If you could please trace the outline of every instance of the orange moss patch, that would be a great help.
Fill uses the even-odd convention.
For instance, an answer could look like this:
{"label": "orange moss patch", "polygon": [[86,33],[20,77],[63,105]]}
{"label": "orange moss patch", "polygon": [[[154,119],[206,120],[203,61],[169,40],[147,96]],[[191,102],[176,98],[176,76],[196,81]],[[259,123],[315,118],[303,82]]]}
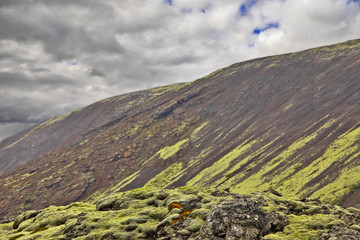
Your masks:
{"label": "orange moss patch", "polygon": [[182,204],[176,203],[171,203],[170,206],[170,210],[169,208],[170,211],[175,208],[182,209],[184,208],[180,205]]}
{"label": "orange moss patch", "polygon": [[193,211],[194,210],[187,211],[189,210],[184,209],[182,205],[178,203],[171,203],[169,209],[170,207],[170,211],[175,208],[181,209],[183,211],[180,213],[180,217],[177,218],[172,220],[172,224],[176,223],[177,222],[181,221],[188,217]]}

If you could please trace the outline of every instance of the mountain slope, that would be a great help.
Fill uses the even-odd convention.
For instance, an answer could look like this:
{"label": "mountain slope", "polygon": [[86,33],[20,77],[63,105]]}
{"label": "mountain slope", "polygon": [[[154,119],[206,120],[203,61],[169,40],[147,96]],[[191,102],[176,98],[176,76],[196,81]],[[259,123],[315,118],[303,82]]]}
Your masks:
{"label": "mountain slope", "polygon": [[2,216],[11,216],[22,210],[43,208],[51,204],[62,205],[87,198],[98,199],[110,193],[144,187],[162,187],[197,186],[227,188],[236,193],[248,193],[273,188],[287,196],[303,196],[317,198],[330,203],[341,203],[345,206],[355,206],[360,203],[360,180],[357,176],[360,166],[359,160],[360,112],[358,105],[360,98],[360,39],[343,43],[285,55],[262,58],[235,64],[193,82],[152,89],[110,98],[64,116],[50,120],[1,143],[0,152],[0,165],[5,170],[0,179],[0,212]]}

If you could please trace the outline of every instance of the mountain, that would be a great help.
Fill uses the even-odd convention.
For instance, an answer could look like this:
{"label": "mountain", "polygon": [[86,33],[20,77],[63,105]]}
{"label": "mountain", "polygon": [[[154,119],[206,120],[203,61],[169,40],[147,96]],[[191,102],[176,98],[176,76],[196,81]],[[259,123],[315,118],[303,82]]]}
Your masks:
{"label": "mountain", "polygon": [[11,217],[30,209],[38,210],[53,205],[61,206],[85,199],[94,202],[116,193],[141,188],[209,187],[219,189],[228,189],[233,194],[248,194],[272,189],[285,197],[308,197],[325,203],[340,204],[345,207],[360,206],[359,152],[360,126],[360,83],[359,79],[360,59],[360,39],[285,55],[267,57],[234,64],[193,82],[176,84],[122,95],[106,99],[71,113],[49,120],[2,141],[0,145],[0,217]]}

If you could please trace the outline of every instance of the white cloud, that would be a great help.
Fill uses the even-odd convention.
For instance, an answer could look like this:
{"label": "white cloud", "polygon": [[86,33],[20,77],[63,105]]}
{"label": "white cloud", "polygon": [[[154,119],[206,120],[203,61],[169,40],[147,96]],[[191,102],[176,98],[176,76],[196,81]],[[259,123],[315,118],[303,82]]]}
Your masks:
{"label": "white cloud", "polygon": [[258,55],[275,54],[298,50],[354,39],[360,37],[359,3],[352,2],[349,5],[347,0],[324,0],[314,1],[307,0],[303,1],[264,1],[259,4],[256,9],[256,14],[271,22],[279,22],[280,26],[278,30],[272,29],[272,38],[277,30],[279,39],[276,41],[272,41],[271,49],[266,50],[269,34],[265,32],[256,40],[259,45]]}
{"label": "white cloud", "polygon": [[[190,81],[230,64],[252,58],[294,51],[327,44],[339,42],[360,37],[360,3],[346,0],[320,0],[316,1],[276,0],[225,0],[221,1],[199,0],[173,0],[172,5],[165,4],[163,0],[125,0],[121,1],[109,0],[104,1],[86,0],[73,1],[55,0],[50,1],[44,0],[35,1],[26,0],[10,2],[0,8],[0,99],[13,99],[14,105],[6,105],[7,111],[0,112],[0,119],[9,119],[9,121],[39,121],[110,96],[141,89],[178,82]],[[21,101],[27,101],[28,111],[18,107]],[[241,15],[240,7],[243,3],[246,8],[246,14]],[[278,24],[278,28],[268,27],[270,23]],[[257,27],[259,34],[252,33]],[[4,107],[4,103],[0,103],[0,108]]]}

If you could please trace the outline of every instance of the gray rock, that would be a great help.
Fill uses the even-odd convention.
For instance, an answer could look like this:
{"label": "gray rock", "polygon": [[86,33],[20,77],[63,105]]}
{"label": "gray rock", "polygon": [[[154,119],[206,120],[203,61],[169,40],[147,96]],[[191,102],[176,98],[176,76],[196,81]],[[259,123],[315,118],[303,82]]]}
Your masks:
{"label": "gray rock", "polygon": [[259,204],[250,199],[245,198],[226,202],[221,206],[215,208],[207,218],[205,223],[202,227],[199,234],[199,239],[210,239],[214,240],[221,239],[246,239],[250,240],[259,239],[266,234],[270,232],[271,224],[266,215]]}

